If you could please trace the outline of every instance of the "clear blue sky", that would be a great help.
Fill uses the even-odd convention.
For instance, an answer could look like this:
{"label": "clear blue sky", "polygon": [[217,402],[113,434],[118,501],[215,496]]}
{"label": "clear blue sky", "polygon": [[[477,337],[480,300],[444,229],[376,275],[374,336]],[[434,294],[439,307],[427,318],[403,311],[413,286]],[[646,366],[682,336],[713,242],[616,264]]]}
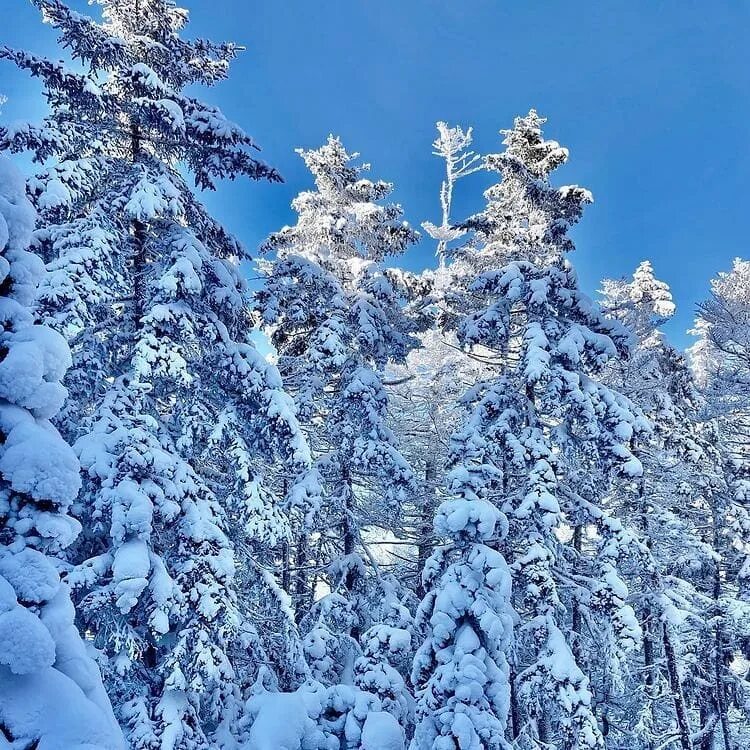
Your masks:
{"label": "clear blue sky", "polygon": [[[227,82],[203,94],[257,138],[266,158],[284,174],[287,184],[228,183],[206,198],[209,207],[252,249],[269,232],[293,220],[289,200],[310,182],[293,148],[318,146],[331,131],[373,164],[373,175],[393,181],[408,220],[417,225],[426,219],[436,220],[441,166],[430,150],[435,120],[474,125],[478,151],[499,151],[498,129],[510,126],[513,116],[534,107],[549,118],[546,133],[571,149],[571,163],[558,173],[560,180],[589,187],[596,198],[576,232],[578,249],[573,258],[585,289],[593,294],[601,278],[629,273],[641,259],[651,258],[658,274],[672,286],[679,312],[668,329],[675,344],[686,345],[695,303],[707,295],[709,278],[739,255],[747,258],[750,179],[750,2],[746,0],[543,0],[320,0],[182,0],[192,13],[189,35],[236,41],[248,46]],[[57,56],[53,34],[26,0],[3,0],[4,22],[0,42]],[[1,67],[0,90],[9,97],[3,118],[35,117],[44,111],[36,87],[7,67]],[[487,176],[479,175],[460,184],[455,219],[480,208]],[[432,248],[427,240],[403,261],[414,270],[433,263]],[[81,0],[72,0],[77,9],[96,14]]]}

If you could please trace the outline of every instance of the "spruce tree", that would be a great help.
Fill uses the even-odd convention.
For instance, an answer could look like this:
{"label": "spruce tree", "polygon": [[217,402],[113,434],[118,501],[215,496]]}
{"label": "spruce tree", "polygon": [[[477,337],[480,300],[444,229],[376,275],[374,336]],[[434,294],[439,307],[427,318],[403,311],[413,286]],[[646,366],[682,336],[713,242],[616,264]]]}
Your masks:
{"label": "spruce tree", "polygon": [[504,558],[487,544],[503,535],[507,522],[495,506],[482,496],[473,472],[466,466],[457,466],[450,475],[448,489],[451,495],[438,507],[435,518],[435,532],[443,541],[428,559],[423,572],[423,587],[427,592],[419,607],[416,626],[426,635],[414,658],[412,678],[418,697],[416,724],[411,750],[452,750],[456,748],[499,750],[506,747],[505,734],[510,699],[509,670],[506,655],[510,649],[513,626],[513,614],[510,604],[511,575]]}
{"label": "spruce tree", "polygon": [[[181,175],[191,172],[198,188],[212,188],[224,178],[279,179],[277,173],[258,159],[253,140],[218,110],[185,92],[187,87],[222,81],[238,47],[181,37],[188,15],[169,0],[103,0],[101,23],[71,10],[58,0],[34,0],[76,62],[77,69],[6,48],[0,54],[42,81],[50,110],[42,125],[1,130],[3,147],[32,150],[37,160],[51,162],[28,185],[43,222],[35,240],[51,271],[42,291],[41,309],[46,321],[69,338],[74,363],[66,381],[72,396],[60,427],[74,442],[85,476],[77,511],[87,531],[71,556],[77,567],[68,576],[76,590],[80,620],[109,656],[109,687],[133,748],[150,748],[165,743],[183,750],[231,745],[243,690],[266,655],[265,632],[254,631],[237,593],[236,543],[248,543],[262,565],[273,561],[270,550],[288,533],[282,499],[273,493],[279,482],[266,467],[275,455],[284,459],[291,479],[309,458],[289,397],[282,391],[279,373],[249,344],[248,294],[238,266],[246,252],[206,211]],[[239,574],[264,592],[274,583],[264,570],[244,565]]]}
{"label": "spruce tree", "polygon": [[[683,356],[669,344],[660,328],[676,311],[668,285],[656,278],[648,260],[640,264],[630,279],[604,280],[602,287],[602,308],[608,317],[621,321],[633,334],[633,348],[629,359],[610,362],[607,381],[630,397],[648,418],[653,428],[639,438],[635,451],[645,470],[635,481],[618,486],[610,499],[615,513],[636,535],[640,545],[624,566],[643,633],[642,647],[633,655],[615,711],[618,741],[649,749],[658,746],[661,735],[676,728],[681,748],[692,747],[692,733],[685,679],[689,663],[683,655],[696,648],[693,640],[701,613],[700,576],[695,572],[710,569],[712,554],[700,531],[706,511],[706,499],[716,491],[715,463],[702,443],[697,423],[700,400]],[[702,668],[693,662],[692,670]]]}
{"label": "spruce tree", "polygon": [[[613,544],[612,521],[584,480],[587,465],[603,465],[610,475],[640,476],[642,467],[629,448],[633,435],[647,426],[629,400],[603,383],[600,375],[607,362],[627,352],[627,333],[621,325],[607,320],[581,289],[567,256],[574,246],[568,233],[592,199],[589,192],[577,186],[553,187],[548,176],[568,160],[568,150],[542,136],[543,119],[533,111],[516,119],[512,129],[503,132],[506,151],[486,157],[486,168],[501,173],[502,181],[486,190],[487,208],[459,226],[473,231],[472,240],[453,254],[451,294],[446,297],[458,322],[458,341],[489,370],[464,399],[471,410],[464,428],[453,437],[452,462],[468,473],[474,493],[497,506],[509,520],[509,533],[497,546],[508,559],[514,578],[513,604],[520,618],[512,656],[511,737],[522,748],[537,742],[557,743],[560,748],[599,748],[604,747],[585,664],[577,645],[582,615],[580,604],[590,602],[615,638],[632,643],[634,635],[632,612],[625,601],[628,592],[618,572],[618,544]],[[599,532],[589,539],[586,529]]]}
{"label": "spruce tree", "polygon": [[[315,677],[328,684],[340,681],[360,651],[359,638],[373,622],[374,611],[368,606],[368,580],[374,578],[378,592],[377,571],[366,564],[360,529],[367,524],[387,525],[398,513],[414,476],[397,447],[387,419],[389,400],[383,382],[386,365],[403,359],[414,344],[413,325],[402,308],[407,296],[403,274],[385,269],[384,260],[402,254],[419,236],[402,219],[399,205],[383,202],[393,188],[388,182],[368,180],[363,174],[368,165],[357,166],[338,138],[330,137],[322,148],[299,152],[315,178],[315,190],[302,192],[292,203],[298,217],[296,224],[272,235],[265,244],[266,251],[276,256],[262,264],[266,285],[257,295],[263,319],[278,354],[278,368],[297,402],[323,484],[325,500],[318,514],[302,526],[296,562],[298,568],[317,562],[325,566],[331,593],[311,606],[312,582],[298,578],[295,594],[305,636],[307,657]],[[311,535],[319,541],[311,552]]]}
{"label": "spruce tree", "polygon": [[710,537],[707,542],[713,546],[715,554],[708,591],[712,604],[705,616],[704,644],[711,644],[706,651],[706,674],[714,686],[706,714],[719,718],[719,727],[709,737],[720,736],[725,750],[740,746],[747,741],[747,718],[750,683],[732,664],[736,660],[750,656],[750,543],[750,442],[750,399],[748,388],[750,381],[750,261],[736,258],[730,271],[720,273],[711,283],[711,297],[699,305],[695,332],[700,338],[690,351],[691,365],[706,402],[701,417],[708,422],[707,441],[720,460],[725,487],[723,492],[714,492],[709,501]]}
{"label": "spruce tree", "polygon": [[[720,273],[711,283],[711,297],[700,304],[694,333],[699,339],[690,349],[690,359],[698,384],[704,391],[710,405],[708,415],[718,420],[721,427],[723,454],[737,500],[746,507],[744,498],[750,495],[750,401],[750,261],[736,258],[730,271]],[[750,576],[750,563],[746,572]]]}
{"label": "spruce tree", "polygon": [[58,413],[67,392],[60,382],[71,360],[64,338],[46,326],[35,323],[32,311],[37,285],[45,272],[41,260],[28,250],[35,219],[35,211],[26,197],[24,179],[5,157],[0,157],[0,274],[3,329],[0,335],[0,656],[0,745],[4,747],[43,747],[76,750],[119,750],[124,746],[97,668],[73,623],[74,614],[69,592],[60,579],[56,556],[73,542],[82,527],[69,513],[80,487],[79,468],[75,455],[49,421]]}

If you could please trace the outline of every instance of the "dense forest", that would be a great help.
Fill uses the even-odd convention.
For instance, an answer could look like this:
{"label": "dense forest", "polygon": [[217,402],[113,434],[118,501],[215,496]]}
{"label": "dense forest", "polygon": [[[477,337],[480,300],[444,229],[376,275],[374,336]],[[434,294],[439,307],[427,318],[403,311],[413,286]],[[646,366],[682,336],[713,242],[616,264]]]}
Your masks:
{"label": "dense forest", "polygon": [[[170,0],[98,0],[100,18],[78,14],[59,0],[31,0],[58,35],[67,63],[2,46],[0,58],[41,81],[48,110],[43,122],[0,123],[0,561],[0,749],[17,750],[742,750],[750,746],[750,261],[740,259],[711,282],[711,295],[696,306],[695,344],[684,354],[661,331],[676,309],[669,288],[646,259],[626,278],[602,280],[596,301],[582,290],[570,259],[572,230],[593,198],[587,189],[555,180],[569,152],[543,132],[546,120],[533,109],[503,125],[495,154],[474,153],[471,128],[438,123],[433,152],[446,169],[434,195],[442,222],[407,223],[384,182],[334,135],[318,148],[298,151],[311,176],[292,204],[296,220],[249,249],[206,211],[200,193],[230,179],[255,180],[259,191],[281,178],[243,129],[192,92],[225,80],[239,47],[182,36],[189,15]],[[471,191],[480,170],[493,176],[473,216],[453,216],[454,191]],[[418,274],[399,268],[399,257],[418,241],[434,254],[434,266]],[[249,285],[247,268],[263,282]]]}

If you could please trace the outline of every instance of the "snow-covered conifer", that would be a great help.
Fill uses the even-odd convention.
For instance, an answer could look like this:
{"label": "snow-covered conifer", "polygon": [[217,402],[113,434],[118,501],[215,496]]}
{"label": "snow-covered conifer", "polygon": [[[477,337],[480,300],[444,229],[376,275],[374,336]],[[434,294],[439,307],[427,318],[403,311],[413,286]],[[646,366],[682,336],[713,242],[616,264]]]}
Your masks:
{"label": "snow-covered conifer", "polygon": [[[451,434],[459,427],[462,414],[461,397],[480,374],[482,366],[459,352],[454,333],[446,324],[445,296],[450,293],[450,278],[445,262],[453,243],[465,234],[465,230],[452,227],[450,215],[455,181],[477,170],[479,157],[470,151],[471,131],[438,123],[439,136],[434,143],[435,154],[446,160],[446,178],[441,185],[441,225],[423,224],[425,229],[437,242],[438,270],[429,274],[434,328],[422,336],[422,347],[411,354],[407,365],[412,370],[399,395],[406,405],[398,414],[399,434],[409,435],[409,452],[424,469],[422,491],[417,495],[418,529],[418,562],[422,578],[419,590],[424,596],[417,612],[416,631],[425,635],[414,659],[412,678],[418,700],[412,750],[439,750],[459,747],[496,749],[504,747],[510,695],[507,654],[511,645],[513,616],[510,607],[510,572],[502,556],[486,541],[504,534],[508,522],[499,510],[476,492],[470,467],[459,463],[448,477],[445,472],[451,445]],[[434,536],[427,533],[426,519],[434,508]],[[441,487],[447,487],[449,497],[437,507]]]}
{"label": "snow-covered conifer", "polygon": [[427,269],[418,276],[417,297],[414,304],[426,330],[419,332],[419,346],[410,352],[404,364],[392,366],[389,373],[391,399],[394,405],[390,415],[400,450],[406,456],[418,479],[414,484],[412,495],[406,503],[397,534],[399,538],[413,541],[417,549],[415,566],[401,570],[400,574],[417,583],[414,588],[420,598],[425,594],[421,586],[421,573],[434,545],[433,519],[439,502],[438,491],[444,484],[450,437],[464,414],[458,400],[477,378],[480,365],[460,351],[454,332],[445,325],[446,306],[441,302],[450,280],[446,270],[447,256],[454,245],[466,232],[451,226],[451,211],[455,187],[459,180],[481,169],[480,157],[471,150],[472,130],[437,122],[438,136],[433,143],[433,153],[445,163],[445,176],[440,188],[441,225],[425,222],[421,225],[436,242],[437,269]]}
{"label": "snow-covered conifer", "polygon": [[[568,159],[567,150],[542,136],[543,119],[533,110],[504,132],[506,151],[486,157],[486,168],[501,173],[502,181],[486,190],[487,207],[460,226],[474,231],[473,239],[453,255],[451,292],[446,298],[458,319],[458,340],[489,372],[463,399],[470,411],[465,427],[454,436],[451,460],[467,474],[476,494],[501,509],[509,520],[509,535],[498,547],[505,552],[514,575],[514,604],[520,620],[512,662],[511,737],[522,747],[534,742],[555,742],[560,748],[601,748],[603,744],[589,681],[576,654],[577,604],[590,598],[607,605],[608,626],[630,640],[633,635],[624,599],[627,592],[607,543],[611,518],[578,485],[573,467],[585,462],[608,467],[609,473],[635,477],[643,470],[629,447],[632,436],[647,426],[627,398],[603,384],[600,375],[607,362],[625,352],[628,334],[621,325],[607,320],[579,287],[576,275],[566,256],[574,245],[567,233],[592,198],[589,192],[577,186],[552,187],[548,175]],[[590,552],[578,544],[584,529],[598,529],[600,535],[589,540]],[[572,595],[562,596],[561,587],[572,588]]]}
{"label": "snow-covered conifer", "polygon": [[[195,84],[211,85],[225,78],[238,47],[181,37],[189,15],[169,0],[102,0],[101,23],[73,11],[58,0],[34,0],[76,62],[76,68],[5,48],[0,54],[42,81],[51,111],[41,125],[1,129],[0,140],[5,148],[28,149],[50,164],[29,183],[29,191],[44,220],[35,240],[50,269],[40,297],[45,320],[70,340],[74,364],[66,381],[72,396],[61,427],[74,442],[86,480],[77,509],[85,527],[69,578],[77,591],[80,620],[110,657],[109,686],[133,748],[149,748],[161,743],[184,750],[231,742],[242,686],[253,677],[258,664],[249,664],[250,674],[237,674],[250,642],[264,649],[268,632],[247,633],[246,621],[253,619],[237,596],[236,544],[247,544],[263,566],[272,560],[268,551],[288,533],[278,479],[266,469],[272,456],[282,456],[290,482],[310,458],[291,401],[282,389],[279,374],[249,343],[248,295],[238,265],[245,251],[206,211],[183,179],[181,167],[204,189],[225,178],[279,179],[275,171],[257,159],[254,141],[218,110],[185,92]],[[238,574],[252,577],[255,588],[264,590],[264,571],[245,566]],[[289,619],[279,600],[276,619]]]}
{"label": "snow-covered conifer", "polygon": [[711,297],[700,304],[694,333],[699,339],[690,349],[691,366],[710,403],[710,415],[718,419],[722,427],[722,442],[727,468],[739,499],[747,495],[750,472],[750,261],[736,258],[730,272],[722,272],[711,283]]}
{"label": "snow-covered conifer", "polygon": [[696,630],[700,609],[700,596],[695,586],[696,571],[710,568],[712,554],[700,531],[706,509],[706,495],[717,490],[711,484],[712,461],[700,444],[696,422],[699,399],[683,357],[666,340],[660,327],[676,310],[668,286],[655,278],[650,262],[641,262],[631,279],[605,280],[602,285],[602,307],[607,315],[624,323],[634,336],[631,357],[610,362],[607,381],[637,403],[652,424],[652,430],[638,439],[636,453],[644,468],[641,476],[614,489],[610,501],[613,511],[637,536],[640,546],[624,567],[642,630],[642,647],[631,655],[631,663],[613,712],[616,741],[652,748],[662,734],[676,728],[681,747],[689,746],[692,733],[684,682],[686,664],[678,657],[691,647],[687,641]]}
{"label": "snow-covered conifer", "polygon": [[703,618],[706,625],[701,640],[704,647],[703,673],[712,687],[703,703],[707,708],[701,718],[719,725],[707,737],[721,737],[725,749],[747,741],[748,708],[750,704],[750,683],[734,663],[748,658],[750,635],[750,618],[748,588],[750,569],[750,389],[750,261],[737,258],[730,271],[721,273],[711,283],[711,297],[699,305],[695,332],[700,337],[690,351],[691,364],[706,403],[701,417],[710,421],[704,439],[707,452],[713,451],[721,463],[724,488],[707,495],[711,537],[706,541],[714,548],[711,583],[703,589],[713,602]]}
{"label": "snow-covered conifer", "polygon": [[369,618],[372,624],[360,637],[361,655],[354,664],[354,684],[363,691],[376,695],[380,700],[383,709],[403,725],[409,725],[413,712],[412,699],[406,683],[413,655],[413,632],[414,626],[412,614],[399,597],[400,586],[394,578],[382,576],[373,588],[372,601]]}
{"label": "snow-covered conifer", "polygon": [[412,681],[418,692],[417,722],[411,750],[449,750],[453,748],[496,750],[506,747],[505,732],[510,699],[509,672],[506,655],[510,647],[513,625],[510,601],[511,577],[503,557],[486,543],[503,534],[506,520],[494,505],[479,496],[472,474],[461,465],[451,473],[449,488],[452,496],[439,506],[435,519],[435,533],[447,542],[436,548],[425,565],[423,586],[427,592],[418,609],[417,626],[427,634],[414,659]]}
{"label": "snow-covered conifer", "polygon": [[[398,450],[387,420],[388,396],[382,380],[388,363],[403,360],[414,343],[413,326],[402,307],[406,299],[405,276],[383,267],[386,258],[402,254],[418,236],[402,219],[399,205],[382,202],[392,190],[390,183],[368,180],[338,138],[331,137],[320,149],[299,152],[315,179],[316,190],[302,192],[292,203],[298,215],[297,223],[269,237],[265,248],[276,256],[262,265],[267,284],[257,295],[271,340],[278,353],[278,365],[285,383],[296,398],[324,486],[325,500],[315,523],[302,533],[302,545],[311,546],[310,533],[318,539],[314,556],[304,549],[296,562],[302,568],[316,558],[328,568],[328,582],[333,592],[308,610],[302,605],[308,659],[315,675],[327,682],[337,682],[349,669],[359,650],[357,639],[372,622],[366,606],[366,567],[362,552],[360,529],[369,522],[380,523],[397,513],[412,479],[412,471]],[[311,589],[305,581],[298,589],[298,604],[303,604]]]}
{"label": "snow-covered conifer", "polygon": [[436,253],[439,263],[439,270],[443,270],[451,244],[463,236],[466,231],[451,225],[451,219],[454,191],[457,181],[482,169],[481,156],[470,149],[473,141],[472,127],[464,129],[460,126],[449,127],[443,120],[436,124],[438,136],[433,143],[433,154],[441,158],[445,164],[445,178],[442,182],[440,191],[441,221],[439,227],[430,222],[424,222],[422,226],[429,235],[437,242]]}
{"label": "snow-covered conifer", "polygon": [[43,747],[52,750],[118,750],[124,746],[97,667],[74,625],[74,612],[67,587],[61,581],[54,556],[73,542],[81,526],[69,513],[80,487],[79,467],[75,455],[49,421],[58,413],[67,392],[60,382],[71,360],[64,338],[46,326],[35,323],[31,309],[44,268],[40,259],[28,250],[36,215],[26,196],[24,179],[8,160],[0,156],[0,274],[3,329],[0,338],[0,574],[0,745],[4,747]]}

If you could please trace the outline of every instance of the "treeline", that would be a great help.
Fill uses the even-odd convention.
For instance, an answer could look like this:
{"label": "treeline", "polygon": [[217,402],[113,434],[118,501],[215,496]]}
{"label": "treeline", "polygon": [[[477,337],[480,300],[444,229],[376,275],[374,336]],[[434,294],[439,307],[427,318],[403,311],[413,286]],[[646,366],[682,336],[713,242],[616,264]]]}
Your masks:
{"label": "treeline", "polygon": [[[414,230],[389,198],[393,185],[373,178],[336,137],[301,154],[313,183],[293,200],[296,223],[269,236],[255,258],[205,210],[198,193],[226,179],[281,180],[244,130],[190,92],[225,79],[238,47],[181,37],[188,15],[169,0],[102,0],[100,21],[77,13],[58,0],[31,0],[58,34],[72,65],[1,47],[0,56],[41,81],[49,110],[41,124],[0,125],[0,150],[31,153],[39,168],[25,181],[5,157],[0,164],[0,310],[0,747],[54,750],[643,750],[743,750],[750,740],[750,262],[738,259],[697,309],[696,342],[687,359],[660,330],[675,310],[669,289],[645,260],[628,279],[605,280],[596,303],[582,291],[570,261],[571,233],[593,196],[580,186],[555,186],[551,174],[568,160],[568,151],[542,134],[544,119],[532,110],[503,131],[499,154],[472,152],[472,130],[439,123],[433,150],[447,170],[438,195],[442,221]],[[482,169],[496,176],[479,214],[453,217],[453,194]],[[392,265],[417,241],[434,249],[438,266],[415,275]],[[263,278],[262,288],[250,292],[239,265],[248,259]],[[250,336],[266,335],[272,354],[261,353]]]}

